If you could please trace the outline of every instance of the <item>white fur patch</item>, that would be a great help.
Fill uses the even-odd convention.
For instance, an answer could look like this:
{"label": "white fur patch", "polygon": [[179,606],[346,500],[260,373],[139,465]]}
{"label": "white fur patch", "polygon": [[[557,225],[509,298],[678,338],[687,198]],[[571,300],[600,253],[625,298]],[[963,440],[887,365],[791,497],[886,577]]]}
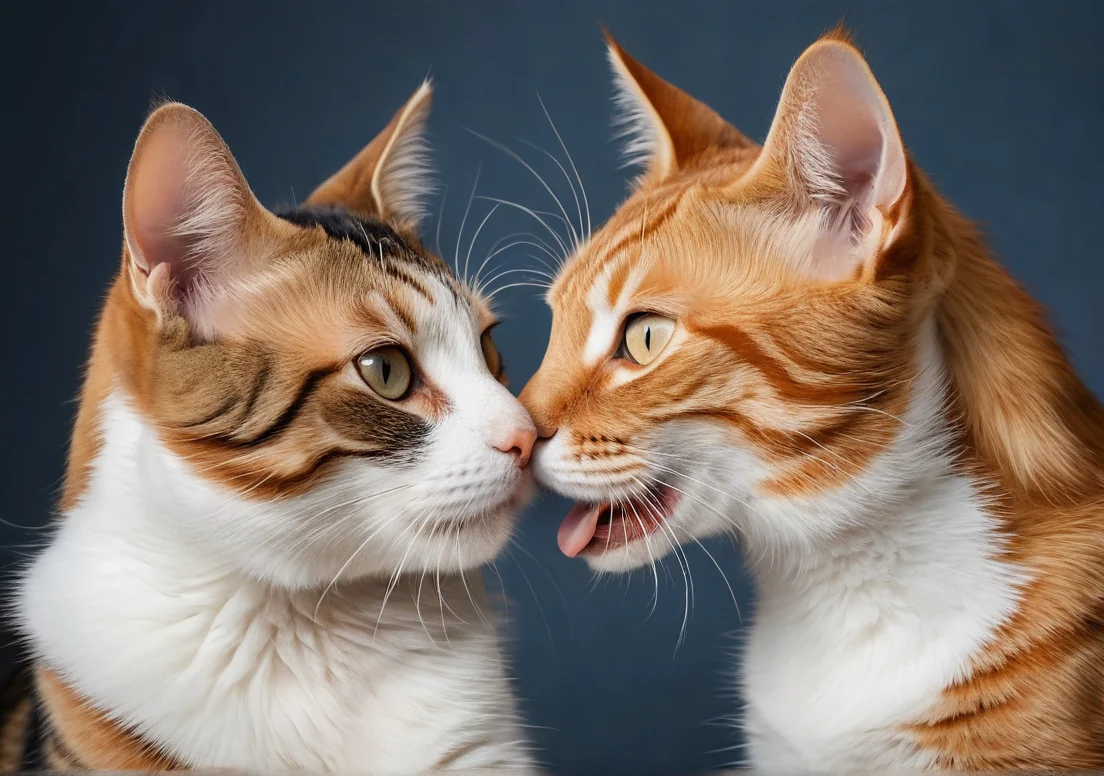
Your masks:
{"label": "white fur patch", "polygon": [[[634,440],[631,454],[601,464],[613,471],[643,459],[645,469],[684,494],[664,525],[667,535],[681,540],[730,533],[738,538],[759,581],[758,608],[741,669],[750,765],[766,773],[929,767],[933,757],[902,732],[903,726],[922,717],[949,685],[968,676],[972,659],[1014,611],[1030,572],[1002,560],[1003,540],[981,484],[960,473],[954,462],[952,430],[945,415],[946,381],[932,324],[924,332],[909,409],[900,420],[899,435],[857,476],[835,490],[800,500],[762,494],[761,483],[777,475],[732,428],[704,421],[676,421],[662,426],[647,440]],[[577,462],[556,435],[535,460],[538,480],[560,492],[595,502],[623,493],[631,484],[611,479],[596,467]],[[598,571],[624,571],[644,565],[673,550],[668,538],[657,532],[649,541],[638,541],[586,559]]]}
{"label": "white fur patch", "polygon": [[425,133],[429,113],[432,87],[427,79],[407,102],[394,133],[382,154],[372,178],[372,195],[384,213],[401,221],[416,225],[425,215],[426,199],[434,190],[429,149]]}
{"label": "white fur patch", "polygon": [[607,300],[611,271],[608,266],[598,276],[588,292],[588,303],[591,313],[591,327],[583,349],[582,360],[587,366],[593,366],[604,356],[608,354],[620,322],[615,309],[608,307]]}
{"label": "white fur patch", "polygon": [[[104,407],[104,442],[85,498],[63,518],[56,538],[22,581],[18,617],[37,655],[80,692],[165,750],[196,767],[388,774],[420,773],[456,749],[472,748],[463,760],[474,768],[529,764],[494,631],[475,614],[459,577],[443,575],[439,599],[434,578],[401,580],[380,615],[386,581],[333,589],[316,612],[320,588],[289,589],[243,574],[179,522],[173,501],[151,496],[155,489],[210,500],[210,519],[226,521],[229,532],[242,505],[177,465],[138,416],[117,396]],[[166,466],[177,471],[171,483],[142,476]],[[477,577],[466,581],[479,593]]]}
{"label": "white fur patch", "polygon": [[59,523],[57,534],[22,579],[17,605],[19,623],[37,657],[94,704],[189,766],[267,772],[287,771],[395,774],[423,773],[446,760],[451,768],[527,768],[531,764],[493,624],[477,568],[500,551],[514,529],[516,505],[526,479],[514,456],[494,447],[500,427],[532,427],[521,405],[487,372],[474,313],[441,284],[426,277],[438,304],[422,303],[415,346],[422,371],[447,394],[452,410],[434,426],[418,462],[400,467],[347,458],[306,493],[268,500],[244,497],[200,476],[189,462],[170,451],[120,390],[111,394],[100,408],[102,439],[84,495]]}
{"label": "white fur patch", "polygon": [[661,178],[673,169],[675,162],[673,144],[663,122],[646,96],[628,70],[613,46],[608,46],[607,55],[611,67],[615,92],[613,99],[617,113],[614,120],[617,138],[624,142],[623,152],[626,166],[642,166],[649,170],[655,170]]}

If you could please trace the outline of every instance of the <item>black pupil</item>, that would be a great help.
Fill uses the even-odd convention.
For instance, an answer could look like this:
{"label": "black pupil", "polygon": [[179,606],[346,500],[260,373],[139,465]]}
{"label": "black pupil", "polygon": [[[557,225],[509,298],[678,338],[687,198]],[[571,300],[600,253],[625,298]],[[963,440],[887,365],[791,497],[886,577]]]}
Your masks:
{"label": "black pupil", "polygon": [[650,344],[651,334],[650,327],[646,327],[645,331],[644,338],[646,349],[650,350]]}
{"label": "black pupil", "polygon": [[384,383],[388,383],[391,371],[391,366],[389,360],[385,358],[381,357],[381,373]]}

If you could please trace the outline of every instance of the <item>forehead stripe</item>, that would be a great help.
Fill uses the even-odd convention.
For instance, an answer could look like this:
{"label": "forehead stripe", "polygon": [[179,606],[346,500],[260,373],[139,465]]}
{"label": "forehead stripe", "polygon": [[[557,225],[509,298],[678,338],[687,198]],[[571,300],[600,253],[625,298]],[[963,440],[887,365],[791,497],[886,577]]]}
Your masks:
{"label": "forehead stripe", "polygon": [[[438,259],[423,252],[420,247],[403,236],[389,225],[377,219],[352,213],[341,206],[310,207],[306,206],[278,211],[276,215],[284,220],[303,228],[320,228],[332,239],[350,242],[357,246],[366,257],[374,259],[381,269],[388,272],[388,265],[404,264],[416,270],[430,273],[450,289],[455,296],[459,293],[458,283],[445,264]],[[401,278],[408,283],[411,276],[407,274]]]}

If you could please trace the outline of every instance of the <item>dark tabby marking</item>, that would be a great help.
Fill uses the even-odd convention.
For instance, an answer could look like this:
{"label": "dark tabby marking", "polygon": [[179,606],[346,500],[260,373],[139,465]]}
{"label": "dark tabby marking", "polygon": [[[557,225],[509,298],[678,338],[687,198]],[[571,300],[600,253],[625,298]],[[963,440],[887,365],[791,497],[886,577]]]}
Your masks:
{"label": "dark tabby marking", "polygon": [[0,772],[28,771],[41,770],[49,766],[45,761],[44,734],[49,734],[44,729],[44,717],[35,700],[30,666],[22,662],[10,668],[0,693]]}
{"label": "dark tabby marking", "polygon": [[305,228],[321,227],[331,239],[353,242],[366,255],[378,260],[382,269],[418,289],[424,295],[429,296],[413,277],[383,259],[409,263],[421,270],[431,272],[456,294],[458,290],[456,280],[445,264],[435,257],[427,254],[414,242],[403,236],[389,225],[374,218],[353,213],[344,207],[327,205],[276,209],[275,214],[286,221]]}

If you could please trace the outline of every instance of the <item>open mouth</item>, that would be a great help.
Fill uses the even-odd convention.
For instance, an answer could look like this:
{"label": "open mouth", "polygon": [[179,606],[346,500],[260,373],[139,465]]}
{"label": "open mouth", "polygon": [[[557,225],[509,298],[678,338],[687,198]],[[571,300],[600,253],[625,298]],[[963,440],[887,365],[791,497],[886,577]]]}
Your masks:
{"label": "open mouth", "polygon": [[622,501],[597,503],[577,502],[564,519],[558,533],[558,543],[562,552],[569,557],[587,554],[597,555],[628,544],[654,533],[675,509],[682,494],[668,486],[659,483],[642,494]]}

